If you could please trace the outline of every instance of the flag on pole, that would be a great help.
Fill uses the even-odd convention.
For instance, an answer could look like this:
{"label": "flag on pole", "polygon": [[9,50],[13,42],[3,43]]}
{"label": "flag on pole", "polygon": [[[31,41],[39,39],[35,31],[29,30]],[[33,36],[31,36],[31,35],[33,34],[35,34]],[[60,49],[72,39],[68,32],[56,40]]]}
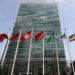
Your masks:
{"label": "flag on pole", "polygon": [[8,38],[8,34],[6,33],[2,33],[4,34],[0,34],[0,42],[3,42],[3,40]]}
{"label": "flag on pole", "polygon": [[54,31],[52,34],[52,38],[54,39],[55,38]]}
{"label": "flag on pole", "polygon": [[21,36],[22,42],[26,41],[27,39],[32,37],[32,31],[30,31]]}
{"label": "flag on pole", "polygon": [[35,40],[37,41],[44,38],[44,31],[41,31],[41,32],[35,35]]}
{"label": "flag on pole", "polygon": [[65,33],[58,38],[56,39],[58,40],[62,39],[66,39],[66,34]]}
{"label": "flag on pole", "polygon": [[50,36],[49,36],[48,40],[47,38],[47,43],[48,43],[53,40],[52,35]]}
{"label": "flag on pole", "polygon": [[19,33],[16,34],[11,36],[10,39],[11,40],[17,40],[19,37]]}
{"label": "flag on pole", "polygon": [[48,40],[47,38],[47,43],[48,43],[54,39],[55,38],[54,31],[51,36],[49,36]]}
{"label": "flag on pole", "polygon": [[73,34],[70,36],[69,35],[69,40],[70,42],[75,40],[75,33]]}

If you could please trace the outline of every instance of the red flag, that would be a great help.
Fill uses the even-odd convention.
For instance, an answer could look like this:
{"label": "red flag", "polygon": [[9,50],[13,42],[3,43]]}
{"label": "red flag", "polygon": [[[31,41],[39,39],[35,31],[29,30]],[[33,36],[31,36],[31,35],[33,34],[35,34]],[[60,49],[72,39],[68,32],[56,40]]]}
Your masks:
{"label": "red flag", "polygon": [[3,40],[8,38],[8,35],[5,33],[4,33],[0,35],[0,42],[4,41]]}
{"label": "red flag", "polygon": [[54,39],[55,38],[54,31],[52,34],[52,38]]}
{"label": "red flag", "polygon": [[37,41],[43,38],[44,38],[44,31],[41,32],[36,35],[35,36],[35,40]]}
{"label": "red flag", "polygon": [[22,40],[22,42],[26,41],[27,39],[32,37],[32,31],[30,31],[21,36]]}
{"label": "red flag", "polygon": [[19,33],[16,34],[10,37],[10,40],[17,40],[19,37]]}

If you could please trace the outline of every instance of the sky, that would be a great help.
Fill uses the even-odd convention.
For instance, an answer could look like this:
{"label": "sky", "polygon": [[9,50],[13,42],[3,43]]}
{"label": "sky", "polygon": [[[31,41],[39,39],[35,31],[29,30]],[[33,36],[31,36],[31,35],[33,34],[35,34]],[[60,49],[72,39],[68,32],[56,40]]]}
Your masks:
{"label": "sky", "polygon": [[[7,32],[8,32],[9,28],[11,28],[10,34],[10,36],[13,29],[17,14],[19,7],[21,2],[57,2],[58,4],[59,13],[60,19],[62,30],[62,35],[64,33],[64,29],[66,28],[67,34],[68,37],[73,34],[75,33],[75,0],[0,0],[0,34]],[[75,41],[71,42],[69,42],[70,51],[71,51],[72,60],[75,60]],[[68,52],[68,48],[66,40],[64,40],[64,44],[65,52],[67,60],[70,60],[70,57]],[[0,44],[0,55],[1,57],[1,53],[5,42],[5,40],[1,43]]]}

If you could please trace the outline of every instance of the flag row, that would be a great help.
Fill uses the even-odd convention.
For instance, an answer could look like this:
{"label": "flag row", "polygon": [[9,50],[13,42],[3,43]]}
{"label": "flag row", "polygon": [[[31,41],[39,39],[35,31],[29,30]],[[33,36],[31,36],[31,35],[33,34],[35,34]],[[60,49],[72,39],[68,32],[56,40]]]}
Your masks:
{"label": "flag row", "polygon": [[[30,32],[26,32],[23,36],[22,34],[21,37],[22,42],[25,42],[28,38],[32,38],[32,31],[28,31]],[[36,42],[37,41],[44,38],[44,31],[40,31],[42,32],[36,34],[35,37]],[[8,34],[6,33],[2,33],[4,34],[0,34],[0,41],[1,43],[4,39],[8,39]],[[10,38],[10,40],[17,40],[19,37],[20,33],[19,33],[12,35]],[[55,37],[54,32],[48,37],[47,41],[48,43],[54,39]],[[73,34],[69,37],[69,41],[74,41],[75,39],[75,34]],[[56,37],[57,40],[61,39],[66,38],[66,34],[64,32],[64,34],[57,38]]]}

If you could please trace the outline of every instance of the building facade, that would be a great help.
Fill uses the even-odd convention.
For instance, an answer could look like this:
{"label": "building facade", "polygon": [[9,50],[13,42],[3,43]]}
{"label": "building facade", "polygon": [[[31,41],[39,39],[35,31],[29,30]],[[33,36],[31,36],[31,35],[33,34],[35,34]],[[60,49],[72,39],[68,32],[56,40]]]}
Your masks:
{"label": "building facade", "polygon": [[[55,35],[55,37],[57,37],[61,35],[61,28],[59,15],[58,10],[57,3],[22,3],[20,6],[17,16],[15,24],[13,30],[12,35],[13,35],[20,32],[20,28],[21,30],[21,35],[22,35],[27,32],[31,30],[33,30],[32,38],[32,42],[31,44],[31,39],[30,37],[27,41],[23,42],[22,43],[21,38],[18,46],[18,47],[15,63],[13,70],[13,74],[16,75],[27,75],[28,72],[28,75],[60,75],[58,74],[63,75],[63,69],[66,65],[66,60],[65,55],[63,42],[62,40],[58,41],[53,40],[49,43],[47,43],[48,36],[52,35],[53,31]],[[14,59],[17,45],[18,39],[16,40],[10,41],[5,58],[4,65],[5,67],[6,65],[10,67],[10,71],[9,72],[11,73],[14,62]],[[40,31],[44,30],[44,39],[42,39],[37,42],[35,40],[35,36],[36,34],[42,32]],[[44,50],[44,54],[43,56],[43,52]],[[28,70],[28,66],[29,64],[29,68]],[[31,53],[30,51],[31,48]],[[30,59],[29,58],[30,55]],[[30,60],[30,62],[28,61]]]}

